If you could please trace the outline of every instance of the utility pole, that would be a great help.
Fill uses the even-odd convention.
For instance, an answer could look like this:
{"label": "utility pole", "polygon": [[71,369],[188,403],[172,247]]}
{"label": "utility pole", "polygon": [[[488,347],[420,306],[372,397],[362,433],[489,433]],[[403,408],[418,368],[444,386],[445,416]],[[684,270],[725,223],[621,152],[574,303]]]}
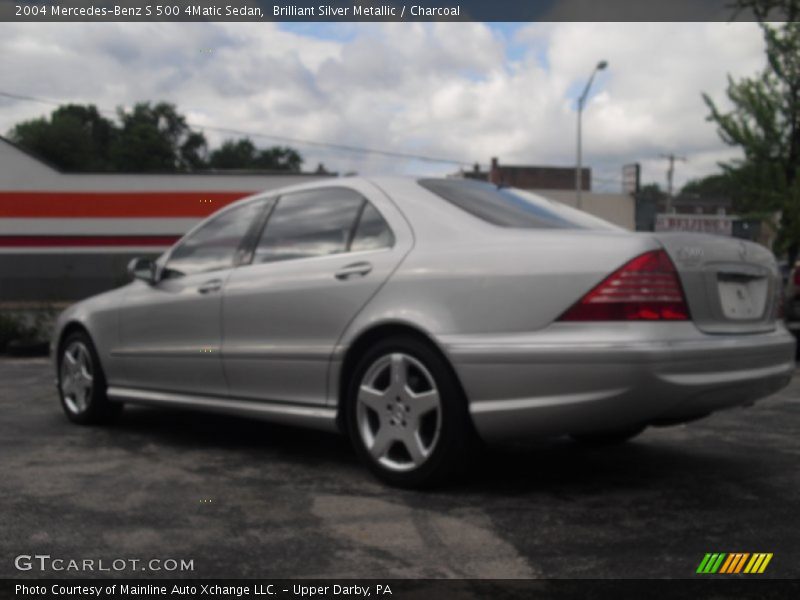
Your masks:
{"label": "utility pole", "polygon": [[607,68],[608,64],[606,60],[601,60],[596,65],[581,95],[578,100],[577,123],[577,138],[576,179],[575,183],[576,189],[576,207],[581,211],[583,207],[582,198],[582,114],[586,100],[596,73]]}
{"label": "utility pole", "polygon": [[666,212],[669,213],[672,207],[673,188],[674,165],[676,160],[686,162],[688,158],[680,156],[676,156],[673,152],[669,154],[662,154],[661,157],[668,159],[669,165],[667,172],[667,187]]}

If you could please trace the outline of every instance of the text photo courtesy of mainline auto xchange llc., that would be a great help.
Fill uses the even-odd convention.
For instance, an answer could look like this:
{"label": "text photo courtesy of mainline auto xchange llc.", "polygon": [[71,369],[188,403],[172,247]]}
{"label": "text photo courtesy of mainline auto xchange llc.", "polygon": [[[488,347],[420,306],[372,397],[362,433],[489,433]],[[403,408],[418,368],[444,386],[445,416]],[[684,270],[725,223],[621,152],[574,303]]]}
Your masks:
{"label": "text photo courtesy of mainline auto xchange llc.", "polygon": [[271,0],[182,1],[163,3],[0,0],[0,598],[440,598],[692,597],[781,599],[800,596],[800,535],[793,525],[800,502],[800,378],[795,380],[800,314],[800,0],[699,0],[694,2],[533,0],[275,2]]}

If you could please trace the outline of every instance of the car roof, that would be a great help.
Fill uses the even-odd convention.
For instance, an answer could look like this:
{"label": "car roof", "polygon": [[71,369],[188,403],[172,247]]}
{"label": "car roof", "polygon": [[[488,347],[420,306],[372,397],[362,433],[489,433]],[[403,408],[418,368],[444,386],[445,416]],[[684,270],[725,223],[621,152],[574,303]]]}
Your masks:
{"label": "car roof", "polygon": [[378,187],[394,188],[398,184],[416,183],[421,177],[409,175],[390,175],[368,176],[349,176],[328,178],[286,186],[269,190],[262,193],[259,195],[266,195],[279,194],[305,190],[339,186],[350,187],[354,184],[360,182],[366,182],[378,185]]}
{"label": "car roof", "polygon": [[418,183],[420,179],[446,179],[433,177],[424,177],[409,175],[378,175],[376,176],[354,176],[331,178],[268,190],[235,203],[239,204],[258,197],[268,197],[308,190],[321,189],[328,187],[346,187],[360,191],[366,185],[385,196],[397,207],[411,226],[417,236],[430,239],[456,239],[468,234],[470,230],[484,230],[493,228],[444,201]]}

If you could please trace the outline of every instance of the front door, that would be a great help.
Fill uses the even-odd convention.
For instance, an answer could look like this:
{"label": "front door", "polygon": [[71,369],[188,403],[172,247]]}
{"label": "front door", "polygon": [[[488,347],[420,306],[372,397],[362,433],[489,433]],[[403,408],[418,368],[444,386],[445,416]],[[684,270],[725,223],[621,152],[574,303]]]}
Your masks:
{"label": "front door", "polygon": [[117,352],[122,360],[123,386],[149,390],[225,396],[227,389],[220,356],[221,344],[221,307],[223,287],[233,271],[246,235],[258,224],[267,202],[262,198],[221,211],[191,232],[171,250],[162,269],[159,281],[152,285],[137,281],[127,294],[120,312],[120,347]]}

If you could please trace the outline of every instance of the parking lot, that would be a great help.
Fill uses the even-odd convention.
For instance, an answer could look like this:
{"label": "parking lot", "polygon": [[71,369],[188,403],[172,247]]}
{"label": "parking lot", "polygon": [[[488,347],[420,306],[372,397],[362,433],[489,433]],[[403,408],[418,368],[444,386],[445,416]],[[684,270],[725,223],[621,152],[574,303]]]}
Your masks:
{"label": "parking lot", "polygon": [[[67,559],[170,558],[194,560],[190,577],[461,577],[494,578],[567,577],[692,577],[705,552],[769,552],[775,555],[763,577],[800,577],[800,536],[796,524],[800,495],[800,382],[751,409],[730,411],[687,426],[649,430],[629,445],[590,450],[562,439],[488,451],[471,469],[470,479],[447,489],[425,493],[395,490],[378,483],[358,464],[345,437],[226,417],[129,407],[117,425],[106,429],[71,426],[61,414],[48,361],[0,359],[0,365],[0,549],[0,577],[43,576],[39,572],[17,572],[13,557],[22,554],[46,554]],[[81,575],[50,572],[44,576]]]}

